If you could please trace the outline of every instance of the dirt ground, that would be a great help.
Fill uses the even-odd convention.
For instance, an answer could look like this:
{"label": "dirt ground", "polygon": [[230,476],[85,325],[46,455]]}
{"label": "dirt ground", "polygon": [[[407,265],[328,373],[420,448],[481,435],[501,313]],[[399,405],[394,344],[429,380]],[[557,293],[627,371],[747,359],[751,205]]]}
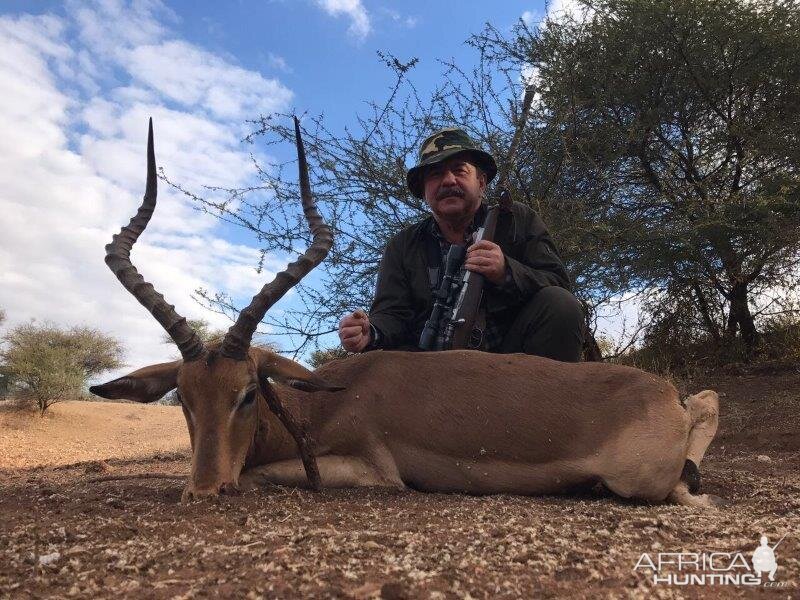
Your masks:
{"label": "dirt ground", "polygon": [[[788,370],[777,374],[726,375],[686,384],[687,393],[710,387],[721,393],[721,428],[702,466],[704,491],[727,498],[733,503],[715,512],[669,505],[647,506],[595,492],[578,497],[466,496],[378,490],[303,491],[276,487],[212,501],[180,504],[182,479],[138,479],[92,482],[91,478],[132,473],[188,473],[188,437],[179,408],[102,403],[63,403],[44,420],[0,408],[0,598],[76,597],[197,598],[211,597],[422,598],[640,598],[753,597],[800,598],[800,375]],[[774,545],[785,534],[775,552],[778,569],[772,586],[654,584],[652,570],[634,568],[645,552],[654,562],[660,553],[742,553],[749,562],[762,534]],[[674,565],[666,565],[660,574],[678,573]]]}
{"label": "dirt ground", "polygon": [[41,419],[36,413],[0,402],[0,469],[28,469],[41,466],[59,466],[111,458],[119,460],[148,458],[157,453],[189,451],[189,439],[184,418],[179,407],[109,402],[78,402],[72,401],[53,404]]}

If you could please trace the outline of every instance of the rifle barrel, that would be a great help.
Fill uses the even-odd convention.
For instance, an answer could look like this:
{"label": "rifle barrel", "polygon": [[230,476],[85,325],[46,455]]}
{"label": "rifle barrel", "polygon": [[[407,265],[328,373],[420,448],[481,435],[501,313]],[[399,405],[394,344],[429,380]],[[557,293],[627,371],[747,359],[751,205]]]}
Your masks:
{"label": "rifle barrel", "polygon": [[527,118],[535,93],[535,88],[529,84],[526,88],[523,100],[523,104],[521,112],[507,156],[506,160],[503,164],[503,169],[498,180],[498,187],[502,187],[506,184],[515,159],[517,150],[521,140]]}

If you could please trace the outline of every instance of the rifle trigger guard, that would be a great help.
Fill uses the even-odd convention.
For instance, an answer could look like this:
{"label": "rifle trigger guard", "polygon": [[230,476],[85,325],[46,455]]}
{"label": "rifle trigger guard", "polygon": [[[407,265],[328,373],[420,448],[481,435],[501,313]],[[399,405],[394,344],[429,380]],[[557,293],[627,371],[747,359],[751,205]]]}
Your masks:
{"label": "rifle trigger guard", "polygon": [[471,332],[469,341],[468,348],[473,349],[479,349],[483,341],[484,332],[485,331],[477,327],[474,327]]}

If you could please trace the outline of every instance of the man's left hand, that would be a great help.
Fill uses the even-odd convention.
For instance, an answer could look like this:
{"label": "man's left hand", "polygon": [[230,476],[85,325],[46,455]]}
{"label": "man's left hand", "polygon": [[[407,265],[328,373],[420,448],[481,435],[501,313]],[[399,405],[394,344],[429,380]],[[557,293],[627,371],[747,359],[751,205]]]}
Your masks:
{"label": "man's left hand", "polygon": [[501,285],[505,279],[506,260],[500,247],[494,243],[486,240],[482,240],[468,247],[464,266],[468,270],[482,274],[487,280],[496,285]]}

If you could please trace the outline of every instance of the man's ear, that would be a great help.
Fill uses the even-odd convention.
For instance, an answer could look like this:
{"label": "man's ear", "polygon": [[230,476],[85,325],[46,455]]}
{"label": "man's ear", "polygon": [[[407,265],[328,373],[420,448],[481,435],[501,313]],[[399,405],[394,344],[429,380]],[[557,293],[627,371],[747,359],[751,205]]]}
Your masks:
{"label": "man's ear", "polygon": [[259,348],[252,349],[256,362],[259,380],[263,380],[268,377],[278,382],[300,390],[309,392],[326,391],[337,391],[345,389],[344,387],[332,385],[304,367],[293,361],[270,351]]}
{"label": "man's ear", "polygon": [[147,403],[155,401],[177,386],[177,376],[183,361],[179,360],[173,362],[157,364],[142,368],[127,375],[100,385],[91,386],[88,391],[105,399],[127,399],[143,403]]}
{"label": "man's ear", "polygon": [[477,172],[481,193],[482,194],[485,192],[488,184],[487,181],[487,176],[484,170],[478,167]]}

